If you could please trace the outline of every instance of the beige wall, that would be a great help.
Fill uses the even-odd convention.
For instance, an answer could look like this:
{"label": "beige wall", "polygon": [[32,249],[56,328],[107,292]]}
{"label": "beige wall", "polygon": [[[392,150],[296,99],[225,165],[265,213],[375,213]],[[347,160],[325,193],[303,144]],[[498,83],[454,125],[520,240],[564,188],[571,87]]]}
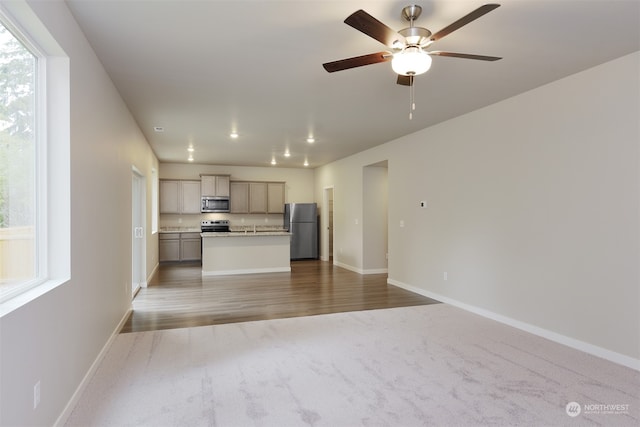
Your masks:
{"label": "beige wall", "polygon": [[[389,187],[389,275],[390,281],[442,299],[539,328],[622,362],[636,363],[640,359],[639,214],[639,71],[640,54],[635,53],[482,109],[317,169],[316,174],[316,195],[326,186],[335,186],[335,261],[362,270],[362,227],[353,221],[363,216],[363,166],[388,159]],[[420,200],[428,201],[428,209],[418,207]]]}
{"label": "beige wall", "polygon": [[[131,271],[132,167],[136,167],[147,179],[147,231],[151,224],[151,169],[159,167],[157,160],[121,98],[63,1],[30,1],[34,11],[69,57],[71,81],[70,126],[70,174],[71,280],[0,318],[0,425],[53,425],[71,399],[77,388],[131,306]],[[146,236],[147,276],[157,261],[158,238],[148,231]],[[41,384],[41,404],[33,410],[33,387],[38,380]]]}

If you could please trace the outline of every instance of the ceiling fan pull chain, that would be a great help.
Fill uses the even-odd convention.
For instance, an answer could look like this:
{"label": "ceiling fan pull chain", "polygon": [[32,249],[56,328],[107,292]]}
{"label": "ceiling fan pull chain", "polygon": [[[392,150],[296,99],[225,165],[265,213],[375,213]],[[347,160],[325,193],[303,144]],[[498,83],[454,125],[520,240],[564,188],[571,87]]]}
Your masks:
{"label": "ceiling fan pull chain", "polygon": [[413,89],[411,85],[410,87],[410,105],[409,120],[412,120],[412,114],[413,108],[412,110],[413,98],[412,100],[413,94]]}
{"label": "ceiling fan pull chain", "polygon": [[409,119],[412,120],[412,114],[415,109],[415,95],[414,90],[415,80],[413,75],[410,76],[410,86],[409,84],[410,92],[410,108]]}

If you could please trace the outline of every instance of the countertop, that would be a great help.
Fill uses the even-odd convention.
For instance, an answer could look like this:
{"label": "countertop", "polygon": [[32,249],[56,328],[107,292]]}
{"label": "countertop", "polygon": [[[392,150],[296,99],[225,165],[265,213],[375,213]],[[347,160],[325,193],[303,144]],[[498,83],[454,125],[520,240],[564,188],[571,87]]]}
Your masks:
{"label": "countertop", "polygon": [[200,233],[201,231],[200,227],[162,227],[159,229],[159,233]]}
{"label": "countertop", "polygon": [[275,231],[271,230],[269,231],[258,231],[254,233],[253,231],[241,232],[236,231],[228,232],[209,232],[201,233],[201,237],[257,237],[280,236],[289,236],[292,234],[284,230],[279,231]]}
{"label": "countertop", "polygon": [[167,234],[172,233],[200,233],[202,237],[218,237],[259,236],[279,236],[290,235],[290,233],[283,229],[282,226],[275,226],[264,225],[260,226],[256,226],[255,231],[253,226],[230,226],[230,232],[211,232],[201,233],[200,227],[162,227],[159,229],[159,233]]}

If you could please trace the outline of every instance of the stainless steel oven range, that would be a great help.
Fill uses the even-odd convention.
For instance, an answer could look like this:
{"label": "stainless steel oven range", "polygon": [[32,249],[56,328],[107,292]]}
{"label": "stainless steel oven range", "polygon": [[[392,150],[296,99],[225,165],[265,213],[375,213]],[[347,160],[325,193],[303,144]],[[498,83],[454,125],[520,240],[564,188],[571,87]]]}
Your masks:
{"label": "stainless steel oven range", "polygon": [[201,232],[230,232],[229,225],[229,220],[201,220]]}

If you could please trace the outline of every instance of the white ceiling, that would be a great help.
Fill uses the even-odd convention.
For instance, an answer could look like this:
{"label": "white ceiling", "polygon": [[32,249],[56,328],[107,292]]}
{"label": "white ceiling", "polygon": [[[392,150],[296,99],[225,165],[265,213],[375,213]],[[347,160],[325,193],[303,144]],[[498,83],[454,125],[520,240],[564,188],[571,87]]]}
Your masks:
{"label": "white ceiling", "polygon": [[[320,66],[325,62],[386,50],[385,46],[342,22],[347,16],[361,8],[397,31],[407,26],[399,14],[411,0],[346,1],[328,0],[262,1],[178,0],[66,0],[73,13],[161,162],[187,162],[187,147],[192,144],[196,163],[227,165],[267,166],[274,157],[280,167],[302,167],[306,158],[312,168],[386,142],[640,49],[640,0],[501,0],[502,6],[435,43],[430,49],[504,57],[501,61],[490,62],[434,56],[431,71],[415,79],[416,110],[409,121],[409,87],[397,85],[389,62],[329,74]],[[484,1],[460,0],[422,0],[423,14],[415,24],[435,32],[482,5]],[[240,136],[236,141],[229,137],[230,130],[237,130]],[[305,139],[312,133],[317,141],[310,145]],[[594,93],[594,102],[606,94]],[[163,133],[154,132],[154,127],[164,127]]]}

